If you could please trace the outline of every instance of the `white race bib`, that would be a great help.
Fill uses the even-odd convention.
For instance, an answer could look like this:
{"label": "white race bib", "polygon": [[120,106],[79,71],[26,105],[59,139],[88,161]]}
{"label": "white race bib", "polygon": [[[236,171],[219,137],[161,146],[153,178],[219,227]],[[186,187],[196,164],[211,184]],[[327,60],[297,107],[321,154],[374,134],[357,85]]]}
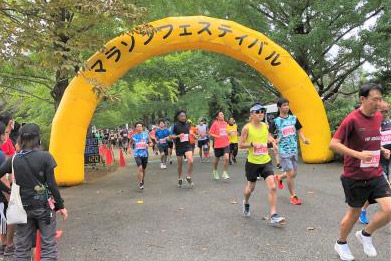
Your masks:
{"label": "white race bib", "polygon": [[180,138],[180,142],[185,142],[189,141],[189,134],[185,134],[181,137]]}
{"label": "white race bib", "polygon": [[234,136],[238,133],[235,131],[231,131],[230,134],[232,136]]}
{"label": "white race bib", "polygon": [[391,130],[386,131],[382,132],[381,133],[381,146],[390,145],[391,143]]}
{"label": "white race bib", "polygon": [[254,146],[254,155],[258,156],[259,155],[268,155],[268,151],[267,144],[265,143],[263,143],[261,148],[255,148]]}
{"label": "white race bib", "polygon": [[289,126],[282,128],[282,136],[285,137],[293,135],[297,132],[296,131],[295,127],[291,125],[292,126]]}
{"label": "white race bib", "polygon": [[146,143],[142,141],[143,142],[140,142],[136,143],[136,147],[135,145],[136,149],[146,149]]}
{"label": "white race bib", "polygon": [[364,151],[362,152],[367,153],[373,155],[373,156],[372,160],[368,161],[365,161],[361,160],[360,168],[370,168],[372,167],[377,168],[379,166],[380,160],[380,150],[376,150],[378,151]]}
{"label": "white race bib", "polygon": [[226,128],[220,128],[220,136],[227,136],[227,132]]}
{"label": "white race bib", "polygon": [[167,143],[167,138],[163,138],[165,139],[160,139],[159,142],[160,144],[164,144]]}

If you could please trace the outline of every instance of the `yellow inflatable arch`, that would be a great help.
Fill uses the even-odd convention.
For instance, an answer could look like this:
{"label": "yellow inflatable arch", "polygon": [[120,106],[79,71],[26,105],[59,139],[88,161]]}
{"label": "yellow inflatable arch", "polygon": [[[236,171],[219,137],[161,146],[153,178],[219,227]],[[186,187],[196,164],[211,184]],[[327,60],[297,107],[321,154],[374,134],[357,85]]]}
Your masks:
{"label": "yellow inflatable arch", "polygon": [[291,110],[301,121],[305,135],[312,141],[311,145],[301,145],[303,160],[308,163],[322,163],[328,161],[332,158],[332,154],[328,148],[328,144],[331,138],[330,128],[322,101],[307,75],[295,61],[288,52],[262,34],[231,21],[211,18],[202,16],[193,17],[177,17],[167,18],[150,23],[156,29],[153,35],[123,34],[107,43],[104,50],[93,55],[87,62],[87,69],[82,71],[72,80],[65,93],[53,120],[50,145],[50,151],[54,156],[58,165],[55,172],[58,184],[64,186],[72,186],[84,182],[84,155],[86,132],[96,107],[99,101],[92,87],[97,83],[109,86],[131,69],[151,57],[176,51],[198,49],[224,54],[244,62],[268,78],[278,91],[290,101]]}

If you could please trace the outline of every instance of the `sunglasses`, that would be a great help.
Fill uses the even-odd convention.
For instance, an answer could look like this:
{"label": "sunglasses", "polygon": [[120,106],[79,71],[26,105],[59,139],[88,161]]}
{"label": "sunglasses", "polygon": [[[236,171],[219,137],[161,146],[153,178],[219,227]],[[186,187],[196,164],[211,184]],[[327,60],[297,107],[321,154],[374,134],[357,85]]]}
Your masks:
{"label": "sunglasses", "polygon": [[256,110],[254,111],[253,112],[253,113],[258,114],[263,114],[267,111],[263,110]]}

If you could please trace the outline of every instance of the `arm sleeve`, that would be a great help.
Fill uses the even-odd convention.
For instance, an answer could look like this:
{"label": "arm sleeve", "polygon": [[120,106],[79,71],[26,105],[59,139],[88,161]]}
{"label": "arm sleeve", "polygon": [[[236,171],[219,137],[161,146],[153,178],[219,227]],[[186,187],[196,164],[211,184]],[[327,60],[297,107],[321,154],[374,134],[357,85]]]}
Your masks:
{"label": "arm sleeve", "polygon": [[7,158],[7,160],[1,165],[0,170],[0,178],[4,176],[5,174],[13,172],[12,171],[12,158]]}
{"label": "arm sleeve", "polygon": [[216,132],[216,125],[214,122],[211,127],[209,132],[212,134],[217,135]]}
{"label": "arm sleeve", "polygon": [[295,126],[296,130],[300,130],[302,127],[302,126],[298,118],[296,118],[296,122]]}
{"label": "arm sleeve", "polygon": [[54,174],[54,169],[57,165],[53,157],[49,154],[48,154],[45,171],[47,184],[54,198],[55,202],[55,210],[63,209],[64,207],[64,203],[63,199],[62,199],[57,185]]}
{"label": "arm sleeve", "polygon": [[276,130],[276,126],[274,121],[272,121],[269,127],[269,133],[273,135],[274,135],[274,134]]}
{"label": "arm sleeve", "polygon": [[345,118],[335,133],[333,137],[333,138],[341,140],[341,142],[344,142],[349,135],[350,137],[350,134],[352,130],[353,125],[352,121],[348,118]]}

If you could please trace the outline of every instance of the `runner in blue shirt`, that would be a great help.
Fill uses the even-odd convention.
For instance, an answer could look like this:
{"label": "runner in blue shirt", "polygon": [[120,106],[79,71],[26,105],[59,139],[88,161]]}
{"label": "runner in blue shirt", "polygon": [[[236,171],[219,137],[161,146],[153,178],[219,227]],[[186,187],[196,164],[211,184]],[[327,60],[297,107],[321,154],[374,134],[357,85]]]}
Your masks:
{"label": "runner in blue shirt", "polygon": [[147,166],[148,162],[148,146],[152,146],[151,140],[147,132],[143,131],[143,127],[144,127],[143,123],[139,122],[135,124],[136,133],[132,135],[130,142],[129,154],[133,148],[133,153],[138,169],[138,175],[139,189],[142,190],[144,189],[145,170]]}
{"label": "runner in blue shirt", "polygon": [[159,126],[156,131],[155,136],[158,144],[158,148],[161,155],[161,169],[166,169],[167,167],[166,162],[167,164],[168,151],[169,147],[168,143],[168,139],[170,135],[170,130],[167,129],[165,124],[165,120],[161,119],[159,122]]}

